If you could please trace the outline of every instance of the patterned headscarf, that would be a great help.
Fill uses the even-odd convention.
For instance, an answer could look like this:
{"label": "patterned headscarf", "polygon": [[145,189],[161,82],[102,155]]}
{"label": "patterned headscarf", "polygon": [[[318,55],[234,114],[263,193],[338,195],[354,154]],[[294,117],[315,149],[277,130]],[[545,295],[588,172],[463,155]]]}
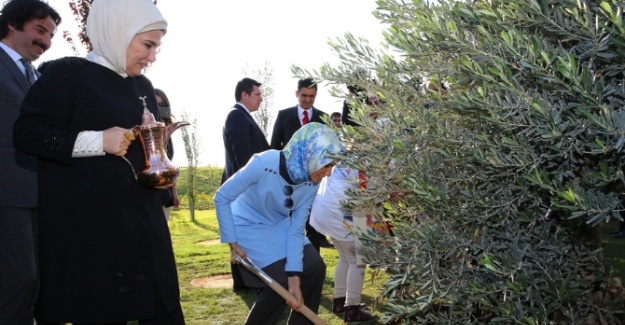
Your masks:
{"label": "patterned headscarf", "polygon": [[88,54],[87,59],[91,61],[107,67],[126,78],[126,54],[128,47],[133,39],[137,34],[154,30],[167,30],[167,23],[157,8],[151,0],[93,0],[87,20],[86,32],[94,50]]}
{"label": "patterned headscarf", "polygon": [[283,150],[286,160],[286,167],[289,175],[294,182],[298,184],[306,181],[310,181],[310,175],[332,162],[334,160],[327,157],[328,154],[339,153],[343,148],[338,136],[334,130],[320,123],[310,122],[299,129],[292,137]]}

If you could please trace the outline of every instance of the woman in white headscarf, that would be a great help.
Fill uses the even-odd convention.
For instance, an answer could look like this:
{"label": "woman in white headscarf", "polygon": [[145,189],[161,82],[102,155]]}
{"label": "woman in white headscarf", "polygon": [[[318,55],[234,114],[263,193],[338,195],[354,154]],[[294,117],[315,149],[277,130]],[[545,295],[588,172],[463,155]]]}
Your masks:
{"label": "woman in white headscarf", "polygon": [[141,124],[144,105],[158,118],[158,110],[152,84],[141,72],[155,60],[156,52],[167,29],[167,23],[151,0],[94,0],[87,22],[87,32],[93,47],[86,59],[69,57],[52,62],[24,100],[20,116],[13,129],[16,148],[39,158],[39,245],[41,288],[36,307],[36,316],[39,324],[125,324],[129,321],[137,321],[141,324],[184,324],[180,303],[176,269],[170,237],[156,189],[142,186],[135,180],[135,172],[144,168],[144,153],[138,141],[132,142],[125,137],[132,127]]}

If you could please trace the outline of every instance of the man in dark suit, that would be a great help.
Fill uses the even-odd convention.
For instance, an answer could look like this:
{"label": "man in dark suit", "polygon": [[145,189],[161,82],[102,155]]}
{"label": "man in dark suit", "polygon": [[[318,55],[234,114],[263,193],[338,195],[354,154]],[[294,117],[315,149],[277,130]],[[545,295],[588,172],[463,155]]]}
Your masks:
{"label": "man in dark suit", "polygon": [[[271,140],[271,149],[282,150],[294,134],[300,127],[309,122],[314,122],[325,123],[321,117],[328,115],[313,106],[317,93],[317,85],[313,79],[302,79],[298,81],[298,87],[295,93],[298,100],[298,105],[293,107],[280,110],[274,124]],[[334,246],[328,242],[325,236],[317,231],[307,223],[306,228],[306,234],[314,247],[319,251],[321,247],[330,248]]]}
{"label": "man in dark suit", "polygon": [[309,122],[314,122],[325,123],[321,118],[327,114],[313,106],[317,92],[317,84],[311,79],[301,79],[298,83],[298,89],[295,93],[299,104],[296,106],[280,110],[274,124],[271,140],[271,149],[282,150],[296,131],[303,125]]}
{"label": "man in dark suit", "polygon": [[[249,78],[245,78],[238,82],[235,91],[235,98],[237,102],[231,109],[227,116],[223,130],[223,138],[226,156],[225,166],[222,178],[222,184],[231,176],[246,164],[254,154],[270,149],[270,147],[264,134],[253,118],[250,113],[258,110],[263,100],[260,87],[261,83]],[[238,292],[247,289],[241,276],[240,271],[237,265],[231,264],[231,270],[233,281],[233,291]]]}
{"label": "man in dark suit", "polygon": [[25,1],[13,0],[6,3],[0,12],[0,105],[2,113],[0,117],[0,178],[2,182],[0,189],[0,324],[33,324],[33,307],[37,296],[38,276],[36,253],[37,227],[37,161],[35,157],[16,151],[13,144],[13,125],[19,115],[21,103],[31,84],[35,82],[37,75],[31,62],[37,60],[51,45],[51,40],[61,19],[57,12],[46,3],[38,0]]}

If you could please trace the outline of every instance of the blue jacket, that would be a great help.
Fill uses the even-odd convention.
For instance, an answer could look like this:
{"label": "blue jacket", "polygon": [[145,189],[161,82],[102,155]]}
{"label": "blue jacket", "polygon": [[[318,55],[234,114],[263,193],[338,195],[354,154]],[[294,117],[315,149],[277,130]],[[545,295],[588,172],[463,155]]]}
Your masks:
{"label": "blue jacket", "polygon": [[[254,155],[250,161],[219,188],[214,199],[222,244],[235,242],[245,250],[249,257],[258,267],[262,268],[286,257],[285,272],[303,272],[303,246],[310,243],[304,233],[306,221],[313,203],[318,187],[310,181],[295,185],[287,183],[279,174],[280,151],[270,150]],[[284,193],[285,186],[292,186],[293,190],[291,197],[294,203],[291,209],[284,206],[287,197]]]}

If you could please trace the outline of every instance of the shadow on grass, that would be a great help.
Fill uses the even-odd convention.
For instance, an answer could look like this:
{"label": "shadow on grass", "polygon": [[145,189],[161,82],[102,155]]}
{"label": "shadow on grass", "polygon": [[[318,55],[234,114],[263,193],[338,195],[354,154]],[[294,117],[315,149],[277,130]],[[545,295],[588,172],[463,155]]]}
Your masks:
{"label": "shadow on grass", "polygon": [[255,290],[253,289],[249,289],[247,290],[243,290],[245,291],[235,293],[235,295],[239,297],[247,306],[249,311],[253,305],[256,299],[257,295]]}
{"label": "shadow on grass", "polygon": [[200,221],[196,220],[190,222],[194,223],[193,224],[199,228],[206,230],[216,230],[211,225],[202,223]]}

